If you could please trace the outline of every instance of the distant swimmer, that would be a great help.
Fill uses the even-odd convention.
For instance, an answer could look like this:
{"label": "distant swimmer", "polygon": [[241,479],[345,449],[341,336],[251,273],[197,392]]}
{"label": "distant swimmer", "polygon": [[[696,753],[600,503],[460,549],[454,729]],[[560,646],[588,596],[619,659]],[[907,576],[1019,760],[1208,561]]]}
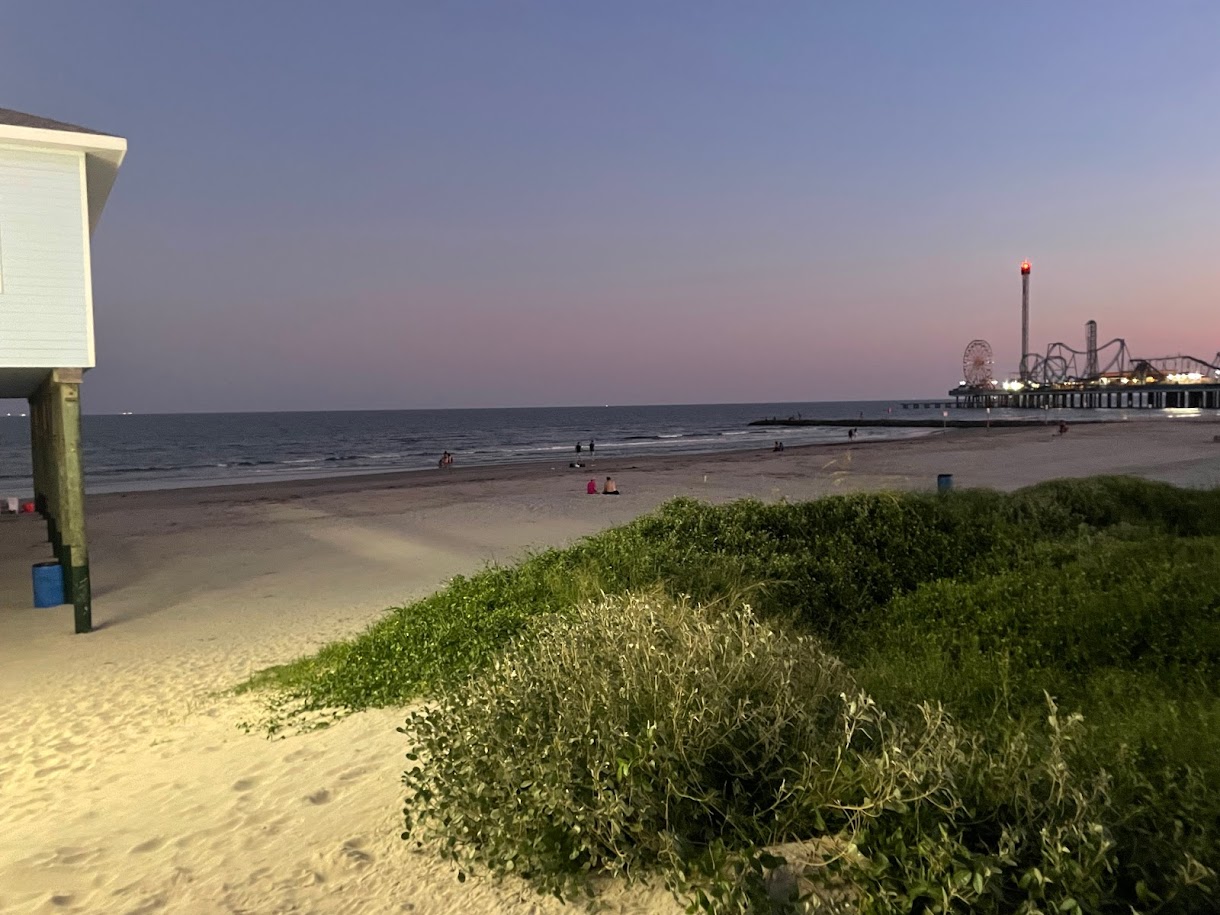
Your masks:
{"label": "distant swimmer", "polygon": [[616,496],[620,494],[618,489],[613,479],[608,476],[603,487],[602,494],[609,495],[614,495]]}
{"label": "distant swimmer", "polygon": [[446,450],[438,462],[438,467],[443,468],[452,465],[454,460],[453,455]]}

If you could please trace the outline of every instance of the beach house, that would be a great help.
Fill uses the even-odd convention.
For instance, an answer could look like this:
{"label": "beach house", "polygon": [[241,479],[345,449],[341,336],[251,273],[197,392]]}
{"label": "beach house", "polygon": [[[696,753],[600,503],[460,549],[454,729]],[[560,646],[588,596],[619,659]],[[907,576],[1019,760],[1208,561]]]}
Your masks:
{"label": "beach house", "polygon": [[125,139],[77,126],[0,108],[0,398],[23,398],[29,400],[35,507],[45,517],[53,553],[63,570],[66,597],[74,606],[76,632],[92,629],[88,553],[85,528],[80,421],[80,391],[83,373],[95,364],[90,238],[96,227],[126,151]]}

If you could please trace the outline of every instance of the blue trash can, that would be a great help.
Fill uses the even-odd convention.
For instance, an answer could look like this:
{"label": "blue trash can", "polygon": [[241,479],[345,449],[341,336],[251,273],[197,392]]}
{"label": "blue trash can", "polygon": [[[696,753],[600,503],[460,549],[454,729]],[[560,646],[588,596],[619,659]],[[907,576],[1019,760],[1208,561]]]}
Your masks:
{"label": "blue trash can", "polygon": [[55,607],[65,603],[65,594],[63,570],[59,563],[55,561],[34,564],[32,568],[34,603],[35,608]]}
{"label": "blue trash can", "polygon": [[938,474],[937,479],[937,490],[942,493],[951,490],[953,483],[953,474]]}

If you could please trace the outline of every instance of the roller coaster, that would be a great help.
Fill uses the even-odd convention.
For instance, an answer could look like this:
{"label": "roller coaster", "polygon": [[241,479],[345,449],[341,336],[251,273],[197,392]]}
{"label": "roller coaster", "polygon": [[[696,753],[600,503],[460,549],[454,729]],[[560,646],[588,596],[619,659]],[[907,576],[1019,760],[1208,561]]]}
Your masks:
{"label": "roller coaster", "polygon": [[1138,358],[1131,355],[1124,338],[1115,338],[1106,344],[1081,351],[1063,342],[1051,343],[1044,354],[1027,354],[1025,358],[1026,374],[1024,382],[1042,386],[1055,386],[1094,382],[1104,378],[1140,383],[1160,383],[1181,381],[1212,382],[1220,380],[1220,352],[1208,360],[1185,354]]}

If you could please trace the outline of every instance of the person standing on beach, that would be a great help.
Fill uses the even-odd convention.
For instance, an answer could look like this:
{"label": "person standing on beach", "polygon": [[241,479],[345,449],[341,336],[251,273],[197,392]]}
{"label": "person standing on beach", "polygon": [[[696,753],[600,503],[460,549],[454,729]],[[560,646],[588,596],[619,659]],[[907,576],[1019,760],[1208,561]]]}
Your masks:
{"label": "person standing on beach", "polygon": [[582,446],[581,442],[577,442],[575,446],[575,452],[579,455],[582,451]]}
{"label": "person standing on beach", "polygon": [[592,438],[589,442],[588,449],[591,455],[594,453],[595,448],[595,444]]}

